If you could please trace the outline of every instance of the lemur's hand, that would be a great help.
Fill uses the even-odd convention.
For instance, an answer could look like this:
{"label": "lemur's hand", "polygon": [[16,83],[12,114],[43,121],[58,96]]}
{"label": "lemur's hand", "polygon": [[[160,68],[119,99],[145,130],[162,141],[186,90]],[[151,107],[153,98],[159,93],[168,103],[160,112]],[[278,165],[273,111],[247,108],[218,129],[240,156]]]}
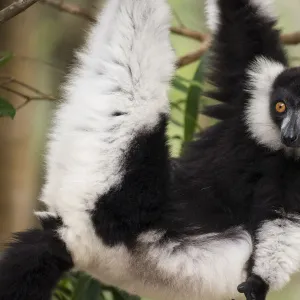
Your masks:
{"label": "lemur's hand", "polygon": [[263,281],[262,278],[256,275],[251,275],[247,280],[247,281],[243,283],[238,286],[238,291],[245,294],[247,300],[265,300],[269,289],[268,284]]}

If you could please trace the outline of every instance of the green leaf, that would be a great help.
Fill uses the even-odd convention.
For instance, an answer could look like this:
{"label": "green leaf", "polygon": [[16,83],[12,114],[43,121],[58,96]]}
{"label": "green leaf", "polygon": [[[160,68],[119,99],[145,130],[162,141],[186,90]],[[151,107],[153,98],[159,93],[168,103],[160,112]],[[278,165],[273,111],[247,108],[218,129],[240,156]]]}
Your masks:
{"label": "green leaf", "polygon": [[179,82],[179,80],[183,82],[188,83],[190,85],[195,85],[201,87],[203,86],[198,82],[197,81],[188,79],[180,75],[176,75],[175,79],[176,78]]}
{"label": "green leaf", "polygon": [[89,275],[81,274],[75,288],[72,300],[84,300],[88,299],[99,300],[105,300],[105,298],[103,294],[102,293],[103,291],[100,283],[94,279],[88,276]]}
{"label": "green leaf", "polygon": [[113,295],[114,300],[139,300],[141,299],[137,296],[131,295],[123,291],[116,288],[112,288],[111,291]]}
{"label": "green leaf", "polygon": [[199,64],[195,74],[193,78],[193,81],[198,83],[198,85],[191,85],[188,92],[186,106],[185,110],[184,133],[184,141],[187,142],[192,140],[197,126],[198,112],[200,100],[201,95],[203,90],[201,87],[203,86],[205,78],[205,72],[207,56],[205,54]]}
{"label": "green leaf", "polygon": [[12,119],[13,119],[16,113],[16,111],[14,107],[11,104],[1,97],[0,98],[0,117],[8,116]]}
{"label": "green leaf", "polygon": [[178,90],[182,92],[187,93],[188,91],[188,87],[180,81],[179,77],[176,76],[173,80],[172,82],[172,86]]}
{"label": "green leaf", "polygon": [[0,66],[3,66],[12,59],[13,55],[11,52],[3,52],[5,53],[0,53]]}

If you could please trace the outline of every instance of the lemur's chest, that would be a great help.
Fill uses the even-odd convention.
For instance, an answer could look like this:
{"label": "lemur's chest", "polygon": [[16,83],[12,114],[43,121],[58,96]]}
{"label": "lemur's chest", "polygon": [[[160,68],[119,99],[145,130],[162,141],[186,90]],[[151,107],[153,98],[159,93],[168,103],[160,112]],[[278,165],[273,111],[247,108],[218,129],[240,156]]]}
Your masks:
{"label": "lemur's chest", "polygon": [[254,204],[263,207],[270,208],[274,207],[275,209],[279,208],[291,213],[300,213],[300,162],[290,158],[289,159],[284,158],[274,161],[273,165],[270,161],[269,163],[261,163],[260,169],[257,175],[257,179],[253,188],[253,194]]}

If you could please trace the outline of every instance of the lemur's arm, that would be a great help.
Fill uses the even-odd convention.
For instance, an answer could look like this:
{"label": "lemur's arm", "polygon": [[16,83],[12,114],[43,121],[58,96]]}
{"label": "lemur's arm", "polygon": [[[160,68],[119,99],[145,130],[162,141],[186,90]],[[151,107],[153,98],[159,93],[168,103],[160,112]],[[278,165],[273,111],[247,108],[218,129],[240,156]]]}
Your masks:
{"label": "lemur's arm", "polygon": [[[223,104],[211,109],[211,115],[222,116],[222,109],[226,109],[225,116],[230,109],[242,111],[247,125],[249,132],[257,141],[270,139],[270,144],[274,143],[261,122],[269,116],[263,116],[264,112],[268,113],[269,99],[273,83],[278,74],[283,71],[287,64],[287,60],[280,41],[279,33],[274,27],[277,19],[272,10],[272,1],[266,0],[206,0],[206,8],[210,27],[214,33],[215,39],[213,47],[214,70],[212,72],[212,81],[217,88],[215,95]],[[249,229],[253,230],[254,252],[248,268],[248,280],[239,286],[239,291],[246,294],[247,300],[264,300],[269,288],[276,289],[283,287],[289,280],[291,275],[298,269],[300,264],[299,221],[294,217],[289,218],[276,215],[271,206],[270,209],[261,213],[263,217],[253,216],[252,221],[257,225]],[[260,195],[256,201],[260,202],[265,195]],[[269,182],[263,182],[264,186],[269,186]],[[231,103],[233,98],[237,103]],[[264,217],[268,221],[263,221]]]}
{"label": "lemur's arm", "polygon": [[274,27],[277,18],[273,12],[272,0],[207,0],[205,1],[208,24],[213,34],[213,44],[211,50],[213,65],[213,69],[210,75],[211,83],[218,88],[216,92],[212,93],[212,97],[224,103],[207,108],[207,114],[220,119],[236,114],[237,109],[243,110],[246,97],[246,92],[248,80],[247,75],[250,65],[254,63],[258,59],[267,65],[269,61],[287,65],[287,60],[280,41],[279,33]]}

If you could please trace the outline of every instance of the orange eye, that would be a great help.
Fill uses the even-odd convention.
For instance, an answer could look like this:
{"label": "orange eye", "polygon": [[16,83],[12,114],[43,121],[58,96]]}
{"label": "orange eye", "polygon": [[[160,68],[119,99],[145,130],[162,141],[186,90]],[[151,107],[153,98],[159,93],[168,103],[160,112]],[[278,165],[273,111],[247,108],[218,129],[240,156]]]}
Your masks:
{"label": "orange eye", "polygon": [[276,111],[279,113],[284,113],[286,110],[286,104],[282,102],[278,102],[276,105]]}

